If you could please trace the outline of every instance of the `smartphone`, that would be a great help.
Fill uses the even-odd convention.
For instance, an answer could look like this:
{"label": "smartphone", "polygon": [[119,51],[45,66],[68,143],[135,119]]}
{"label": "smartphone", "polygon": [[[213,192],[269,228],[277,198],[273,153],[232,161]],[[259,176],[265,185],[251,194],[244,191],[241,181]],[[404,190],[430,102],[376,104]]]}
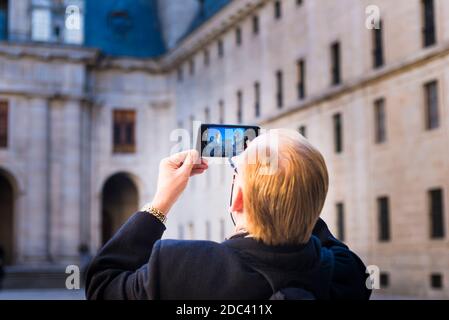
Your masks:
{"label": "smartphone", "polygon": [[246,149],[250,141],[259,135],[260,127],[256,126],[238,125],[212,124],[202,124],[200,127],[198,140],[199,147],[199,151],[202,157],[224,157],[228,158],[238,155]]}

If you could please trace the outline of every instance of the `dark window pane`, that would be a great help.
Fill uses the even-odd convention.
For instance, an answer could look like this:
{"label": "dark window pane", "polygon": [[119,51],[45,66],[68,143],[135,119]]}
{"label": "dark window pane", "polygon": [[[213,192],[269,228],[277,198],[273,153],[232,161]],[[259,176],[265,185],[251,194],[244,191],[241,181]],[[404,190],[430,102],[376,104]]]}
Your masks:
{"label": "dark window pane", "polygon": [[260,116],[260,86],[259,82],[257,82],[254,84],[255,96],[255,116],[258,117]]}
{"label": "dark window pane", "polygon": [[375,142],[378,143],[382,143],[386,141],[386,118],[385,103],[385,99],[382,98],[377,100],[374,103],[374,107],[375,129]]}
{"label": "dark window pane", "polygon": [[218,40],[217,45],[218,51],[218,55],[221,59],[224,55],[224,45],[222,40]]}
{"label": "dark window pane", "polygon": [[428,196],[429,196],[430,216],[431,224],[430,222],[431,232],[431,238],[436,239],[445,237],[444,218],[443,189],[434,189],[429,191]]}
{"label": "dark window pane", "polygon": [[237,93],[237,121],[238,123],[242,123],[242,99],[243,101],[242,93],[243,92],[239,91]]}
{"label": "dark window pane", "polygon": [[383,46],[383,24],[381,20],[379,24],[379,29],[373,29],[373,67],[376,68],[382,67],[384,63]]}
{"label": "dark window pane", "polygon": [[275,17],[276,19],[280,19],[282,15],[282,13],[281,0],[280,2],[279,0],[274,2],[274,11]]}
{"label": "dark window pane", "polygon": [[379,232],[378,237],[380,242],[381,241],[389,241],[390,239],[390,220],[389,205],[389,201],[388,197],[381,197],[377,199],[378,214]]}
{"label": "dark window pane", "polygon": [[179,226],[178,224],[178,239],[182,239],[180,240],[184,239],[184,226],[180,224]]}
{"label": "dark window pane", "polygon": [[301,135],[305,137],[306,137],[307,133],[307,129],[305,125],[301,125],[298,130]]}
{"label": "dark window pane", "polygon": [[189,71],[191,75],[193,75],[195,70],[195,67],[193,57],[189,62]]}
{"label": "dark window pane", "polygon": [[436,43],[435,13],[434,10],[434,0],[422,0],[423,16],[423,46],[426,47],[430,46]]}
{"label": "dark window pane", "polygon": [[342,122],[342,116],[339,112],[333,116],[334,132],[334,144],[335,152],[340,154],[343,150],[343,141]]}
{"label": "dark window pane", "polygon": [[134,144],[134,123],[127,123],[126,126],[126,138],[125,142],[127,145],[131,145]]}
{"label": "dark window pane", "polygon": [[337,216],[337,229],[338,239],[342,241],[344,241],[345,237],[345,228],[344,209],[344,204],[342,203],[338,203],[336,204]]}
{"label": "dark window pane", "polygon": [[298,88],[297,86],[298,94],[298,98],[300,99],[304,99],[306,94],[305,91],[305,61],[302,59],[298,61],[297,66]]}
{"label": "dark window pane", "polygon": [[390,280],[389,278],[389,274],[387,273],[382,272],[381,274],[380,272],[380,284],[381,288],[387,288],[389,285]]}
{"label": "dark window pane", "polygon": [[442,274],[438,273],[433,273],[435,274],[431,274],[431,288],[434,289],[442,289],[443,287],[443,278]]}
{"label": "dark window pane", "polygon": [[6,40],[8,37],[8,1],[6,0],[1,0],[0,3],[0,40]]}
{"label": "dark window pane", "polygon": [[242,41],[242,36],[241,29],[239,26],[236,30],[236,43],[239,47],[241,45]]}
{"label": "dark window pane", "polygon": [[429,130],[439,127],[439,121],[438,98],[438,90],[437,81],[432,81],[424,85],[425,93],[425,106],[426,128]]}
{"label": "dark window pane", "polygon": [[210,110],[207,106],[204,111],[204,119],[205,123],[209,123],[210,121]]}
{"label": "dark window pane", "polygon": [[209,65],[210,59],[209,51],[206,48],[204,51],[204,65],[207,66]]}
{"label": "dark window pane", "polygon": [[119,124],[114,124],[113,133],[114,137],[113,138],[114,146],[119,145],[121,142],[120,136],[121,136],[120,132],[120,128]]}
{"label": "dark window pane", "polygon": [[259,17],[257,16],[253,16],[252,21],[253,30],[253,34],[258,34],[259,32]]}
{"label": "dark window pane", "polygon": [[115,153],[131,153],[135,152],[135,110],[113,110],[113,149]]}
{"label": "dark window pane", "polygon": [[332,71],[331,69],[332,77],[332,81],[331,81],[333,85],[337,85],[340,84],[341,80],[340,63],[341,63],[340,59],[340,46],[339,42],[336,42],[331,45],[331,61]]}
{"label": "dark window pane", "polygon": [[8,144],[8,102],[6,101],[0,101],[0,148],[7,148]]}
{"label": "dark window pane", "polygon": [[224,123],[224,104],[223,100],[220,100],[219,103],[219,123],[222,124]]}
{"label": "dark window pane", "polygon": [[283,76],[282,71],[277,71],[276,74],[276,86],[277,90],[276,99],[278,109],[283,107]]}

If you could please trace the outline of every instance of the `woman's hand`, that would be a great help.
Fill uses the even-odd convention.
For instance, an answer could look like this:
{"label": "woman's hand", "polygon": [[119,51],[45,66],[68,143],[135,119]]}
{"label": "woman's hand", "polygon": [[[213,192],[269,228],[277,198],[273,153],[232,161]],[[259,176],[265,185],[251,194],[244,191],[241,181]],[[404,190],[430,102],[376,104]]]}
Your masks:
{"label": "woman's hand", "polygon": [[177,153],[169,157],[165,158],[160,162],[157,189],[155,196],[152,203],[152,206],[160,210],[166,215],[170,209],[187,186],[189,178],[194,175],[203,173],[208,167],[206,160],[201,158],[196,150],[189,150],[183,152]]}

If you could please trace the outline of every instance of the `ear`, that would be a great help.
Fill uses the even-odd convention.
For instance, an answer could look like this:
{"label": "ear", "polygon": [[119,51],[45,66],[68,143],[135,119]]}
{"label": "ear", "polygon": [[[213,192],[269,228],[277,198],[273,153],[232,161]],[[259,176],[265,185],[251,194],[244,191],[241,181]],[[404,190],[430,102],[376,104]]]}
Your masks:
{"label": "ear", "polygon": [[234,194],[234,197],[233,202],[231,206],[231,211],[234,212],[243,212],[243,195],[242,190],[239,186],[238,188]]}

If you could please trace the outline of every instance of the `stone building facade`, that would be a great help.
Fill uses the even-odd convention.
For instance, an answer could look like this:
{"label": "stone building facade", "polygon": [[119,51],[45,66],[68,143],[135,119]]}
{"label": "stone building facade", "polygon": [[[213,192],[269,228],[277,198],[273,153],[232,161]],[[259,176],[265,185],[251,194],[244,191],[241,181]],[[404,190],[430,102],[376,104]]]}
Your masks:
{"label": "stone building facade", "polygon": [[[174,143],[170,138],[173,128],[183,128],[193,133],[200,122],[258,124],[265,128],[283,127],[301,131],[324,154],[330,174],[330,189],[322,215],[333,231],[363,257],[365,262],[380,268],[381,292],[427,298],[449,298],[449,246],[447,209],[449,205],[449,116],[447,92],[449,77],[449,5],[446,1],[284,0],[185,1],[181,7],[176,0],[140,1],[141,10],[134,9],[132,1],[95,2],[101,9],[88,0],[82,7],[85,29],[84,43],[70,44],[33,41],[29,16],[35,1],[9,1],[8,39],[0,45],[0,105],[7,105],[7,144],[0,151],[2,217],[1,234],[11,267],[61,265],[77,262],[80,244],[96,251],[106,238],[139,206],[151,200],[154,190],[159,159],[169,153]],[[222,240],[233,231],[227,210],[232,170],[223,163],[215,163],[204,176],[195,177],[169,216],[165,237],[173,238]],[[136,54],[140,37],[129,38],[125,34],[139,32],[132,25],[154,28],[148,43]],[[380,29],[366,28],[377,9],[380,14]],[[125,152],[116,145],[123,137],[133,146]],[[135,119],[120,126],[115,123],[121,117]],[[151,15],[152,24],[144,25],[145,12]]]}

